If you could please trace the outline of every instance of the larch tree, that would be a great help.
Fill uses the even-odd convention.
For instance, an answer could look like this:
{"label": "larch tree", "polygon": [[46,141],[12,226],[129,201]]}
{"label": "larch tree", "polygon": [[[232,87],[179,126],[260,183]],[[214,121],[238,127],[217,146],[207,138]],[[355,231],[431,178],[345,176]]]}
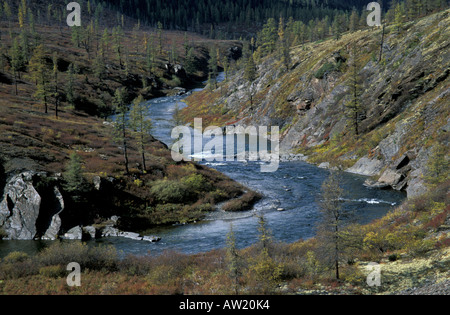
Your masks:
{"label": "larch tree", "polygon": [[227,234],[226,245],[227,243],[226,252],[226,260],[228,267],[229,272],[229,276],[233,283],[233,292],[235,295],[239,295],[240,279],[243,274],[243,259],[240,255],[236,243],[236,237],[231,224],[229,233]]}
{"label": "larch tree", "polygon": [[66,93],[66,97],[67,101],[71,106],[73,109],[75,106],[75,97],[74,86],[75,72],[75,68],[73,63],[72,62],[69,66],[67,73],[67,79],[65,91]]}
{"label": "larch tree", "polygon": [[119,61],[119,64],[122,68],[122,56],[123,44],[122,46],[123,31],[121,27],[119,26],[118,26],[113,29],[112,37],[114,50]]}
{"label": "larch tree", "polygon": [[46,63],[45,56],[45,47],[41,44],[35,48],[33,55],[30,60],[29,65],[29,70],[31,79],[36,82],[36,90],[33,97],[40,99],[44,102],[44,112],[48,114],[48,99],[51,93],[49,84],[50,84],[50,72]]}
{"label": "larch tree", "polygon": [[19,43],[17,38],[15,38],[11,47],[10,52],[11,68],[13,72],[14,79],[15,85],[15,95],[18,95],[18,90],[17,77],[20,76],[20,71],[22,68],[24,62],[23,61],[21,50]]}
{"label": "larch tree", "polygon": [[357,58],[358,54],[355,47],[352,47],[352,51],[350,61],[350,76],[348,82],[349,93],[350,99],[345,105],[345,112],[348,119],[349,123],[352,127],[354,134],[358,137],[360,133],[359,127],[360,119],[362,115],[364,110],[363,105],[361,98],[362,90],[361,83],[361,78],[359,73],[360,69],[360,66]]}
{"label": "larch tree", "polygon": [[217,88],[218,65],[217,53],[217,49],[213,46],[210,50],[209,55],[210,57],[208,62],[209,74],[209,83],[211,90],[213,87]]}
{"label": "larch tree", "polygon": [[250,271],[253,277],[257,282],[260,291],[264,294],[268,294],[273,293],[275,288],[280,280],[280,278],[282,271],[282,266],[272,257],[271,250],[273,240],[271,232],[268,228],[266,219],[262,215],[258,217],[258,230],[259,234],[258,253],[250,262]]}
{"label": "larch tree", "polygon": [[159,55],[162,55],[163,49],[163,38],[162,33],[163,29],[163,25],[162,23],[158,21],[157,25],[158,43],[158,49]]}
{"label": "larch tree", "polygon": [[58,88],[58,58],[56,52],[54,52],[52,57],[53,65],[53,77],[54,89],[53,93],[55,104],[55,117],[58,117],[58,113],[60,98]]}
{"label": "larch tree", "polygon": [[253,92],[254,94],[253,88],[254,84],[253,84],[257,77],[257,71],[253,56],[253,54],[249,53],[246,62],[244,72],[244,76],[245,80],[249,83],[249,90],[250,106],[253,107]]}
{"label": "larch tree", "polygon": [[342,206],[343,190],[340,186],[341,179],[334,171],[322,184],[319,204],[319,208],[322,218],[318,227],[317,238],[320,244],[321,255],[326,265],[332,266],[335,272],[335,277],[338,281],[340,278],[340,264],[344,250],[344,242],[342,238],[343,221],[346,216],[346,214]]}
{"label": "larch tree", "polygon": [[142,162],[142,172],[145,174],[146,170],[145,145],[148,140],[150,133],[152,129],[152,124],[151,119],[147,118],[148,109],[144,102],[144,99],[142,95],[139,95],[133,102],[133,106],[130,112],[130,125],[135,133],[135,137],[139,152],[141,154]]}
{"label": "larch tree", "polygon": [[127,129],[129,125],[128,107],[126,103],[126,92],[125,88],[120,88],[116,90],[114,97],[113,102],[117,110],[117,113],[115,125],[115,132],[114,136],[115,140],[121,143],[122,145],[124,159],[126,174],[129,174],[128,145],[128,134]]}

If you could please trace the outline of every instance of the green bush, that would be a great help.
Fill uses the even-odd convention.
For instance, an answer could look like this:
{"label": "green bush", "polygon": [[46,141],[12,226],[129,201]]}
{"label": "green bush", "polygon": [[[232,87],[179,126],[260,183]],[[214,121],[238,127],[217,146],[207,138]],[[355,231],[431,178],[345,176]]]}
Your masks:
{"label": "green bush", "polygon": [[209,191],[211,190],[211,186],[209,182],[200,174],[192,174],[188,176],[183,178],[182,178],[181,182],[185,184],[188,188],[191,191],[199,193],[200,192],[204,192]]}
{"label": "green bush", "polygon": [[67,272],[63,266],[57,265],[55,266],[45,266],[40,268],[39,270],[39,274],[45,277],[51,278],[55,278],[64,277],[67,273]]}
{"label": "green bush", "polygon": [[193,196],[192,192],[189,188],[184,182],[164,180],[165,181],[157,181],[152,187],[150,191],[154,198],[158,201],[164,203],[171,203],[178,204],[190,200]]}
{"label": "green bush", "polygon": [[114,270],[117,262],[117,254],[116,249],[112,246],[100,246],[90,247],[84,243],[78,242],[61,242],[55,243],[48,247],[38,254],[36,259],[38,264],[43,267],[48,266],[55,266],[59,265],[66,266],[71,262],[78,262],[82,268],[88,268],[94,270]]}
{"label": "green bush", "polygon": [[4,263],[13,263],[11,264],[22,262],[28,259],[29,258],[28,254],[27,254],[23,252],[16,251],[9,253],[3,260]]}

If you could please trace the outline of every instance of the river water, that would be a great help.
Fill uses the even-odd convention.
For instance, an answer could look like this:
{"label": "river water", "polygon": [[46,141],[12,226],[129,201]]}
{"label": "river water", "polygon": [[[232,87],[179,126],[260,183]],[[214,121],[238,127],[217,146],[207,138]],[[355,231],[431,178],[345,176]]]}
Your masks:
{"label": "river water", "polygon": [[[321,185],[328,175],[329,171],[300,161],[288,162],[280,162],[278,171],[271,173],[261,173],[260,162],[205,162],[199,162],[215,169],[246,186],[263,194],[264,198],[256,204],[253,210],[236,213],[228,213],[218,210],[208,215],[203,221],[193,224],[153,229],[148,233],[162,237],[159,243],[151,243],[121,238],[108,238],[95,241],[90,244],[113,244],[122,255],[132,254],[137,255],[158,255],[169,249],[188,254],[210,251],[214,249],[223,248],[226,244],[226,238],[231,226],[236,236],[237,246],[241,248],[251,245],[258,240],[258,214],[263,214],[275,240],[288,243],[315,236],[315,225],[320,218],[317,203]],[[364,224],[381,217],[405,199],[406,194],[396,191],[370,189],[362,185],[366,177],[347,173],[343,173],[341,185],[345,192],[344,207],[352,211],[356,222]],[[188,95],[157,98],[147,102],[149,116],[153,120],[154,129],[153,134],[156,138],[169,145],[173,142],[171,132],[174,126],[172,119],[176,106],[184,107],[183,99]],[[0,241],[0,258],[13,250],[20,250],[33,253],[51,242],[31,241]],[[285,211],[278,211],[281,207]]]}

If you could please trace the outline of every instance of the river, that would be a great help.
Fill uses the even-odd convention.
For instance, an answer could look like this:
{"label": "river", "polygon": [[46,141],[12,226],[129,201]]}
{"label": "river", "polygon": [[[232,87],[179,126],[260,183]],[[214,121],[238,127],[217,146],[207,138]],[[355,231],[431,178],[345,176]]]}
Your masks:
{"label": "river", "polygon": [[[231,225],[236,236],[237,246],[241,248],[251,245],[258,240],[258,214],[263,214],[275,240],[288,243],[313,237],[315,233],[315,225],[320,218],[317,203],[321,185],[328,175],[330,171],[300,161],[280,162],[279,169],[272,173],[261,173],[260,162],[243,163],[239,162],[199,162],[214,168],[246,186],[263,194],[264,198],[250,211],[235,213],[229,213],[219,210],[211,213],[201,222],[179,226],[157,228],[148,232],[161,237],[161,242],[151,243],[121,238],[108,238],[95,241],[90,244],[113,244],[122,255],[132,254],[137,255],[157,255],[169,250],[190,254],[209,251],[214,249],[223,248],[226,244],[226,237]],[[370,189],[362,185],[366,177],[348,173],[343,173],[341,185],[345,192],[344,207],[352,211],[356,222],[363,224],[381,217],[404,200],[406,195],[398,191]],[[181,107],[186,105],[182,102],[187,95],[156,98],[147,102],[149,116],[152,120],[154,128],[153,136],[167,144],[172,144],[171,133],[173,126],[172,118],[177,103]],[[0,257],[13,250],[32,252],[44,247],[50,242],[32,241],[0,241]],[[278,211],[281,207],[285,211]]]}

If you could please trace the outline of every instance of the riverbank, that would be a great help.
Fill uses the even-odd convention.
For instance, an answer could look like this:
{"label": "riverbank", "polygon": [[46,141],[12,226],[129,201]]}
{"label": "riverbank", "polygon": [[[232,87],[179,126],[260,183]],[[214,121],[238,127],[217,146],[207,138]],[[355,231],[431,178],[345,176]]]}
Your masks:
{"label": "riverbank", "polygon": [[[117,250],[112,246],[88,246],[79,242],[55,243],[34,256],[16,252],[4,257],[0,263],[0,292],[4,294],[126,294],[244,294],[335,295],[418,294],[431,293],[448,294],[448,287],[450,256],[448,245],[450,226],[448,219],[448,210],[441,212],[440,207],[441,197],[438,192],[430,192],[424,200],[435,204],[433,212],[419,207],[422,203],[407,201],[384,217],[366,225],[350,225],[345,232],[352,237],[352,246],[348,247],[340,266],[341,276],[338,282],[334,277],[334,270],[320,255],[323,245],[318,238],[297,241],[291,244],[279,242],[274,238],[266,239],[269,256],[265,255],[260,243],[234,251],[231,242],[224,248],[196,254],[184,254],[174,251],[167,251],[158,256],[147,255],[143,256],[128,255],[124,259],[119,257]],[[81,287],[70,287],[66,285],[67,272],[65,268],[68,261],[78,261],[81,266]],[[369,287],[367,280],[373,269],[367,267],[375,262],[381,270],[379,286]],[[237,260],[238,278],[229,269]],[[436,187],[436,191],[448,189],[448,185]],[[245,235],[235,234],[237,241]]]}

